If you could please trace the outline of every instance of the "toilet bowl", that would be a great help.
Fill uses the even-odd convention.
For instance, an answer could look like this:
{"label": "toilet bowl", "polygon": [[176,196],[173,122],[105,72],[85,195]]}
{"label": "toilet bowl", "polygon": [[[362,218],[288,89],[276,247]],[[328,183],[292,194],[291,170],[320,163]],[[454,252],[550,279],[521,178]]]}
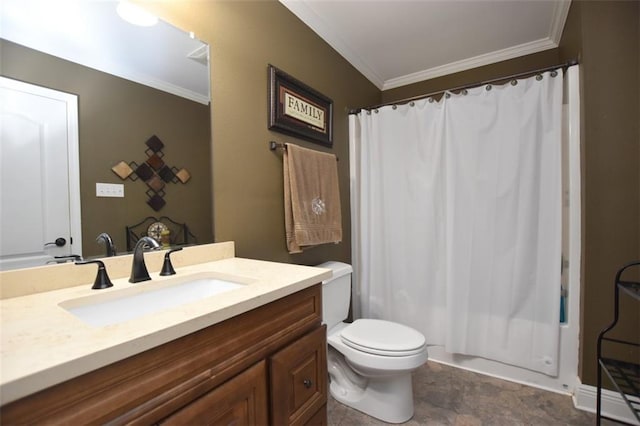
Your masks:
{"label": "toilet bowl", "polygon": [[330,393],[338,401],[371,416],[389,423],[402,423],[413,417],[413,393],[411,379],[411,373],[427,361],[427,348],[424,336],[416,330],[401,324],[377,319],[358,319],[352,323],[342,322],[347,319],[351,292],[351,266],[340,262],[327,262],[317,266],[333,270],[333,277],[323,282],[323,321],[327,325],[328,361],[328,369],[330,377]]}

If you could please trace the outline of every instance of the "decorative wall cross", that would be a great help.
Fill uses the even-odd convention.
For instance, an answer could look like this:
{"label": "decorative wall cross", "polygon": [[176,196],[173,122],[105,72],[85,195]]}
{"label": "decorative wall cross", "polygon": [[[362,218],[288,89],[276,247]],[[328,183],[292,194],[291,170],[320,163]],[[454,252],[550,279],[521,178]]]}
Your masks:
{"label": "decorative wall cross", "polygon": [[123,180],[130,179],[133,181],[140,179],[145,182],[148,187],[146,193],[149,198],[146,203],[157,212],[167,203],[164,199],[166,184],[180,182],[183,184],[187,183],[191,177],[190,173],[184,168],[179,169],[173,166],[168,166],[164,160],[164,154],[161,150],[165,147],[163,143],[156,135],[152,135],[145,143],[147,147],[145,153],[148,158],[143,164],[137,164],[134,160],[128,163],[122,161],[112,167],[112,171]]}

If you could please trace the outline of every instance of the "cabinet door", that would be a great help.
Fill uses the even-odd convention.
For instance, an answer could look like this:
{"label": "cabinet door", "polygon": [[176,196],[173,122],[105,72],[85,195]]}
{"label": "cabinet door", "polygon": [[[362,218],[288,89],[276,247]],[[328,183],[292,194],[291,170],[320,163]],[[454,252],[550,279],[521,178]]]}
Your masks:
{"label": "cabinet door", "polygon": [[[270,357],[271,386],[270,390],[271,404],[271,424],[275,425],[304,424],[313,418],[318,419],[326,416],[327,384],[326,337],[326,326],[322,326],[299,339]],[[317,413],[322,409],[322,413]]]}
{"label": "cabinet door", "polygon": [[267,384],[266,371],[266,361],[261,361],[188,405],[182,408],[162,421],[161,424],[172,425],[264,425],[268,422]]}

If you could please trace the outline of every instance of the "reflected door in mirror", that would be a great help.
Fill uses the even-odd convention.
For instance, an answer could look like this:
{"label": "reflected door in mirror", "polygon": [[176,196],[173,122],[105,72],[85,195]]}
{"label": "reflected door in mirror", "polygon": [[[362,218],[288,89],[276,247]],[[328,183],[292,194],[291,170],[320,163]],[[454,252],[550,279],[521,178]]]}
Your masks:
{"label": "reflected door in mirror", "polygon": [[42,265],[58,256],[67,256],[82,250],[77,246],[81,240],[72,229],[73,222],[70,189],[75,184],[70,177],[69,155],[77,152],[77,100],[76,96],[5,78],[0,79],[0,159],[1,165],[0,188],[0,270]]}

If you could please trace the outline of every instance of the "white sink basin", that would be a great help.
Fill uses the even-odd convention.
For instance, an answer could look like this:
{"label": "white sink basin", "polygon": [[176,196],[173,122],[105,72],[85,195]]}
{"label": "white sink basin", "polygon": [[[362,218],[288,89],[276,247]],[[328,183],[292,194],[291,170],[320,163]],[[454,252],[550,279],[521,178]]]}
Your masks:
{"label": "white sink basin", "polygon": [[168,309],[214,296],[221,293],[243,287],[251,281],[246,279],[232,280],[219,278],[212,274],[203,273],[157,282],[152,281],[136,284],[132,288],[123,289],[66,301],[58,305],[90,325],[98,327],[116,324]]}

